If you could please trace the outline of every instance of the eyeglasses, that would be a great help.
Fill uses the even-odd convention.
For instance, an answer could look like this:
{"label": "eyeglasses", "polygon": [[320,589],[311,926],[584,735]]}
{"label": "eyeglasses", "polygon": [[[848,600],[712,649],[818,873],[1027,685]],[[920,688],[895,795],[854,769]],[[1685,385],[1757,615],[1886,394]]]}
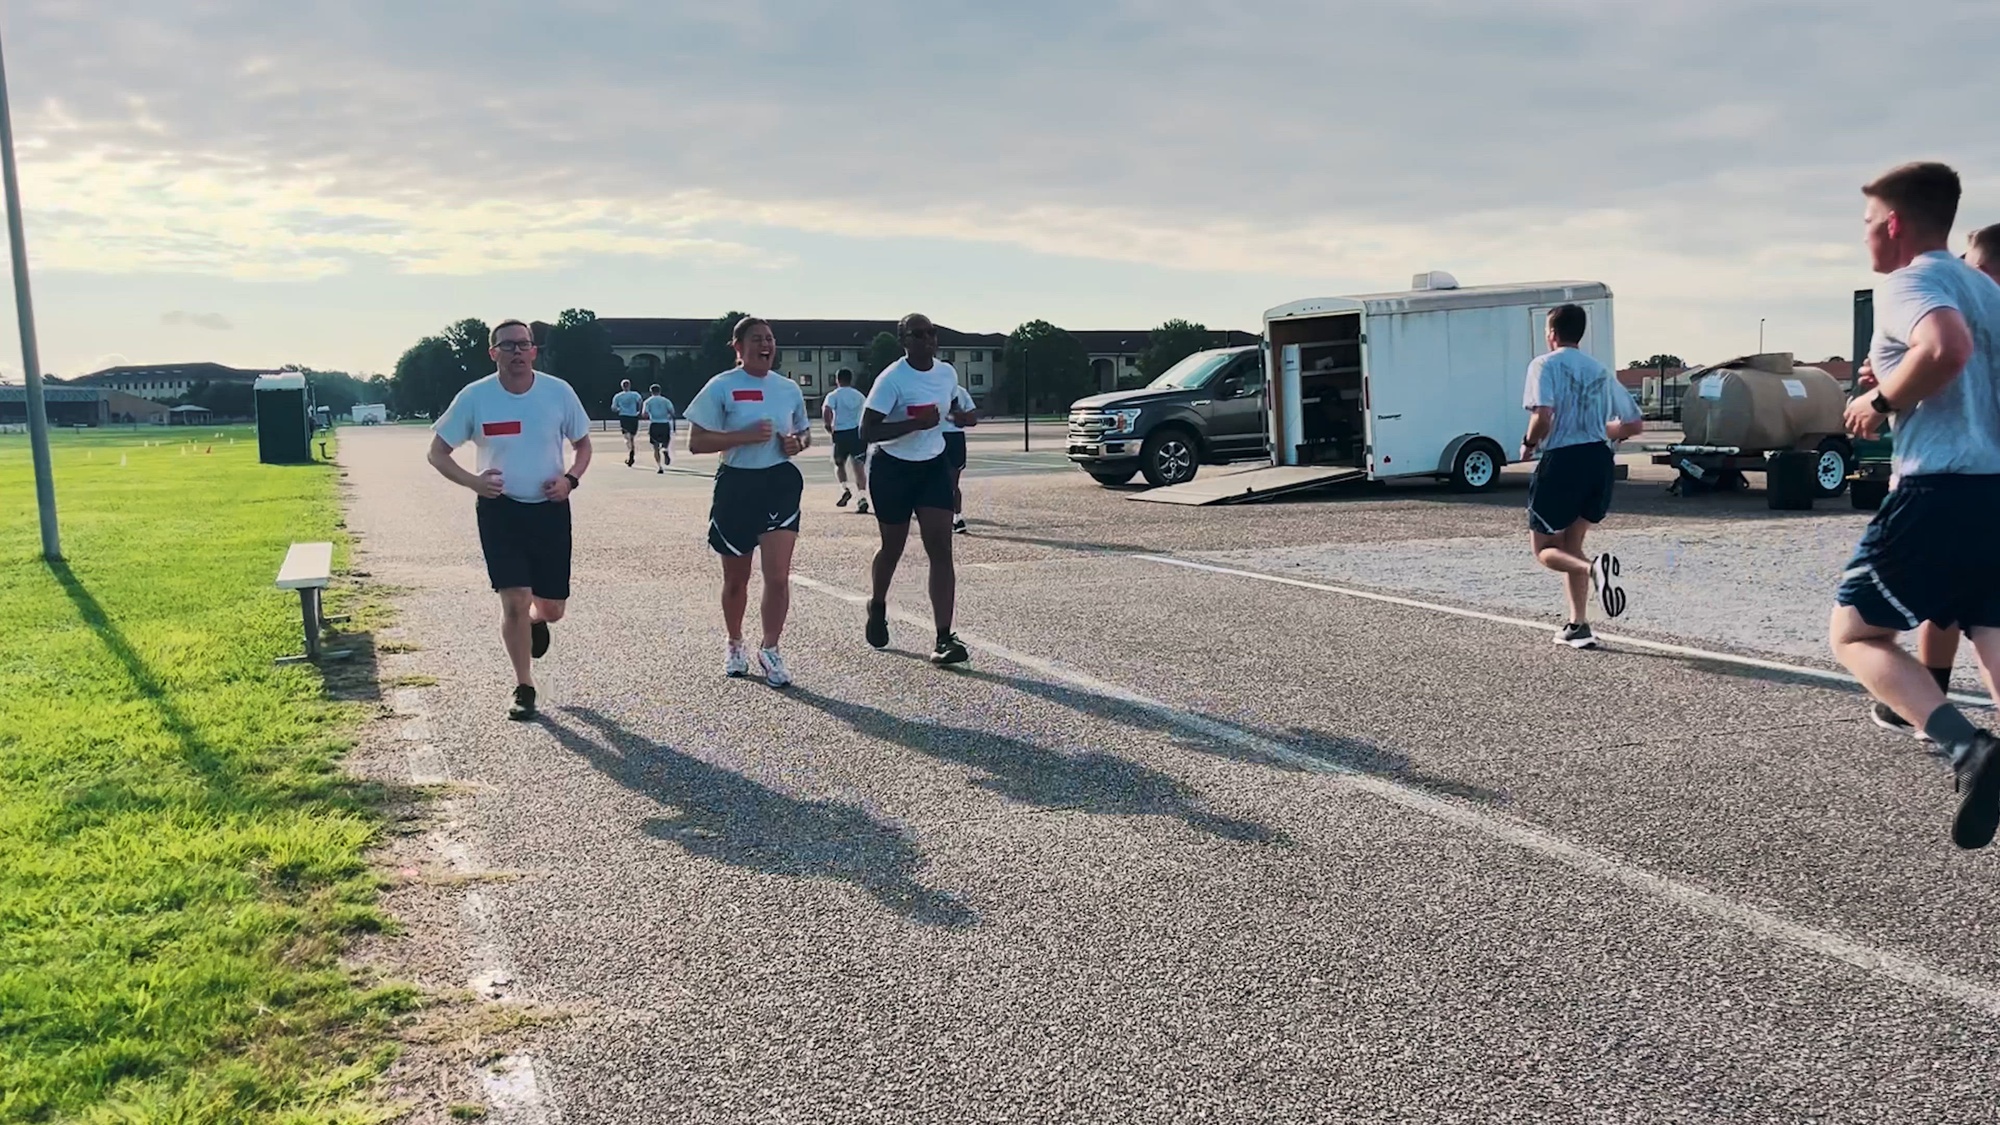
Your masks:
{"label": "eyeglasses", "polygon": [[496,349],[504,352],[517,353],[532,349],[534,345],[532,341],[510,340],[500,342],[494,345]]}

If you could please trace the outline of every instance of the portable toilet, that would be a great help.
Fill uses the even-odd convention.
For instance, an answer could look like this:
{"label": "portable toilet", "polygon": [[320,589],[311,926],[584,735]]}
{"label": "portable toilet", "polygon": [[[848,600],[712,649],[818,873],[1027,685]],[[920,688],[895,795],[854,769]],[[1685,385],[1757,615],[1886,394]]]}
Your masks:
{"label": "portable toilet", "polygon": [[289,372],[259,377],[253,385],[260,461],[267,464],[292,464],[309,463],[313,460],[310,443],[312,426],[304,373]]}

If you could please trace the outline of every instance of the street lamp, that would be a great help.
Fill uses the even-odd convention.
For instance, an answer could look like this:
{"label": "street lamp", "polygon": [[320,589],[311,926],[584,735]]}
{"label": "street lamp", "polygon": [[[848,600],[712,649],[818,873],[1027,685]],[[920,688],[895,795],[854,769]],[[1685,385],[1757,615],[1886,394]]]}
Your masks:
{"label": "street lamp", "polygon": [[1764,352],[1765,336],[1765,318],[1760,318],[1759,323],[1759,344],[1758,351],[1760,355]]}
{"label": "street lamp", "polygon": [[57,563],[62,559],[57,524],[43,383],[34,325],[10,112],[7,99],[4,61],[0,61],[0,180],[4,180],[5,203],[26,387],[26,404],[44,560]]}

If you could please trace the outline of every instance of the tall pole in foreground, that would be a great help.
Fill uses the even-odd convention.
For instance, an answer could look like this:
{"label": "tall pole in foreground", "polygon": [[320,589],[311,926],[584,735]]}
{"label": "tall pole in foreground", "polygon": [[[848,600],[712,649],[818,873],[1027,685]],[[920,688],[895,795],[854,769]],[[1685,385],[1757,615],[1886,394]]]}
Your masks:
{"label": "tall pole in foreground", "polygon": [[1027,349],[1023,347],[1022,351],[1020,380],[1022,396],[1021,401],[1023,412],[1023,452],[1030,452],[1030,419],[1031,413],[1029,405]]}
{"label": "tall pole in foreground", "polygon": [[46,412],[29,283],[11,117],[7,94],[4,61],[0,61],[0,179],[4,179],[4,192],[20,337],[26,383],[26,408],[29,426],[44,560],[55,562],[62,560],[57,523]]}

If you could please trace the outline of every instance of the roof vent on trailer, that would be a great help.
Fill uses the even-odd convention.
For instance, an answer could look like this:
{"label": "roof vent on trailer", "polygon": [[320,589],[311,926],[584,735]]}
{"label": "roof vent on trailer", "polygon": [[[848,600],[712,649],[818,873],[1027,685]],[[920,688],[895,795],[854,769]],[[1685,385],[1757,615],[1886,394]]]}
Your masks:
{"label": "roof vent on trailer", "polygon": [[1448,290],[1460,288],[1457,279],[1446,271],[1429,271],[1414,275],[1411,286],[1413,290]]}

